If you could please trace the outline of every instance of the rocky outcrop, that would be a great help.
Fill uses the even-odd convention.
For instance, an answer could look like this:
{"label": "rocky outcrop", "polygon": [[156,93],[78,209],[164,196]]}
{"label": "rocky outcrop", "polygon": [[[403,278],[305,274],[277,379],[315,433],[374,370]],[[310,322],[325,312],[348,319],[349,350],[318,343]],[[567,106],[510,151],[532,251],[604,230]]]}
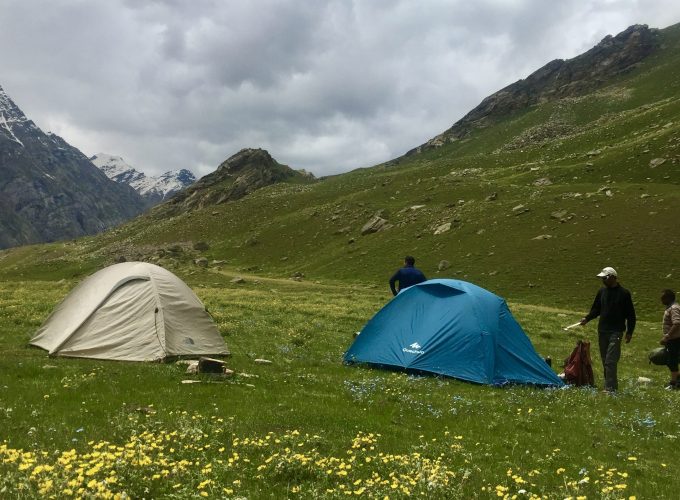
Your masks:
{"label": "rocky outcrop", "polygon": [[78,150],[56,135],[46,134],[24,115],[0,86],[0,248],[72,238],[96,233],[125,221],[140,213],[145,207],[144,201],[132,188],[111,181]]}
{"label": "rocky outcrop", "polygon": [[263,187],[282,182],[298,182],[303,183],[315,181],[313,174],[295,170],[274,160],[268,152],[262,149],[243,149],[219,165],[216,171],[205,176],[185,190],[178,193],[159,209],[173,213],[177,213],[224,203],[237,200]]}
{"label": "rocky outcrop", "polygon": [[387,228],[388,222],[387,220],[381,217],[382,211],[376,214],[368,221],[364,224],[361,230],[361,235],[366,235],[378,232]]}
{"label": "rocky outcrop", "polygon": [[499,118],[533,105],[563,98],[580,96],[601,87],[616,76],[631,70],[660,46],[658,30],[649,28],[645,25],[634,25],[615,36],[608,35],[597,45],[588,51],[574,58],[567,60],[558,59],[549,63],[527,77],[506,87],[486,98],[477,106],[449,129],[422,145],[407,152],[405,156],[409,156],[466,138],[473,130],[491,125]]}

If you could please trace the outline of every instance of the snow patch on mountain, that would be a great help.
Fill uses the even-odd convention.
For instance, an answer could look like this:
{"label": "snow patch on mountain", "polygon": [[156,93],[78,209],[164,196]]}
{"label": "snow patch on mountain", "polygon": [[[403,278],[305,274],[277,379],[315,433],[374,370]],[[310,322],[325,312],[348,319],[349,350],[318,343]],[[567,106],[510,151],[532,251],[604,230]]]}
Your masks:
{"label": "snow patch on mountain", "polygon": [[108,177],[117,182],[130,185],[135,190],[154,204],[159,203],[181,190],[194,183],[196,179],[193,173],[188,170],[170,171],[156,177],[148,176],[132,167],[121,157],[103,153],[99,153],[90,158],[93,164],[102,170]]}
{"label": "snow patch on mountain", "polygon": [[14,124],[25,124],[28,120],[21,110],[16,106],[6,93],[2,87],[0,87],[0,131],[5,133],[13,141],[19,144],[23,147],[24,145],[22,141],[16,136],[13,130]]}

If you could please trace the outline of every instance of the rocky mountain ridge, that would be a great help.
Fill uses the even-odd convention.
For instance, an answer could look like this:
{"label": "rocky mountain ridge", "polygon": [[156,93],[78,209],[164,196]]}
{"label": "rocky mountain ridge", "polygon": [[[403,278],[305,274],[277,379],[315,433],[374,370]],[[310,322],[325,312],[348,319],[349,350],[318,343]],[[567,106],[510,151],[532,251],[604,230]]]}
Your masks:
{"label": "rocky mountain ridge", "polygon": [[304,183],[313,182],[316,178],[312,174],[302,170],[295,170],[274,160],[268,152],[262,149],[245,148],[240,151],[220,164],[216,170],[202,178],[183,191],[178,193],[164,205],[162,209],[174,213],[188,211],[237,200],[263,187],[282,182],[293,182]]}
{"label": "rocky mountain ridge", "polygon": [[405,157],[440,147],[446,144],[467,138],[473,130],[491,126],[496,120],[519,110],[538,104],[569,97],[577,97],[596,90],[617,76],[632,70],[643,60],[660,47],[659,29],[651,29],[646,25],[633,25],[615,36],[608,35],[596,46],[580,55],[568,60],[557,59],[550,62],[525,78],[514,83],[485,98],[482,102],[447,130],[421,145],[407,152]]}
{"label": "rocky mountain ridge", "polygon": [[79,151],[57,135],[45,133],[30,120],[0,86],[0,248],[72,238],[96,233],[125,221],[142,212],[146,206],[143,199],[130,187],[120,185],[110,180]]}
{"label": "rocky mountain ridge", "polygon": [[148,176],[132,167],[121,157],[103,153],[98,153],[90,158],[93,164],[103,171],[109,178],[121,184],[129,185],[145,199],[150,207],[166,200],[195,182],[196,178],[192,172],[186,169],[166,172],[158,176]]}

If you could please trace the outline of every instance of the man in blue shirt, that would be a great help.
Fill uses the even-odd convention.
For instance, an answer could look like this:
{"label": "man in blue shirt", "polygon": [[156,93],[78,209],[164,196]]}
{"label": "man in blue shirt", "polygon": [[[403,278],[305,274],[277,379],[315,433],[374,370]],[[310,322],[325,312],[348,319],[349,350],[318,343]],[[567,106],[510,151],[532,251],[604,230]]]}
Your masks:
{"label": "man in blue shirt", "polygon": [[[390,289],[395,296],[401,291],[409,287],[428,280],[427,279],[424,274],[418,269],[414,267],[415,262],[415,258],[411,256],[406,256],[404,260],[404,267],[400,268],[389,280]],[[395,282],[399,282],[399,289],[395,289]]]}

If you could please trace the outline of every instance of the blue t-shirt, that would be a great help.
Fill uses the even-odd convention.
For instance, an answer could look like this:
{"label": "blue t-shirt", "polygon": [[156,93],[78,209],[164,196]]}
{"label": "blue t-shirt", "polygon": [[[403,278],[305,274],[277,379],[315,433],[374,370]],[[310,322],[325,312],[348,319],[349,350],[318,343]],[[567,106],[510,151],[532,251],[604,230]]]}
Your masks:
{"label": "blue t-shirt", "polygon": [[403,290],[409,287],[428,280],[427,279],[424,274],[418,269],[412,266],[405,266],[397,271],[390,279],[389,283],[393,295],[397,295],[398,291],[395,287],[395,282],[399,282],[399,291]]}

